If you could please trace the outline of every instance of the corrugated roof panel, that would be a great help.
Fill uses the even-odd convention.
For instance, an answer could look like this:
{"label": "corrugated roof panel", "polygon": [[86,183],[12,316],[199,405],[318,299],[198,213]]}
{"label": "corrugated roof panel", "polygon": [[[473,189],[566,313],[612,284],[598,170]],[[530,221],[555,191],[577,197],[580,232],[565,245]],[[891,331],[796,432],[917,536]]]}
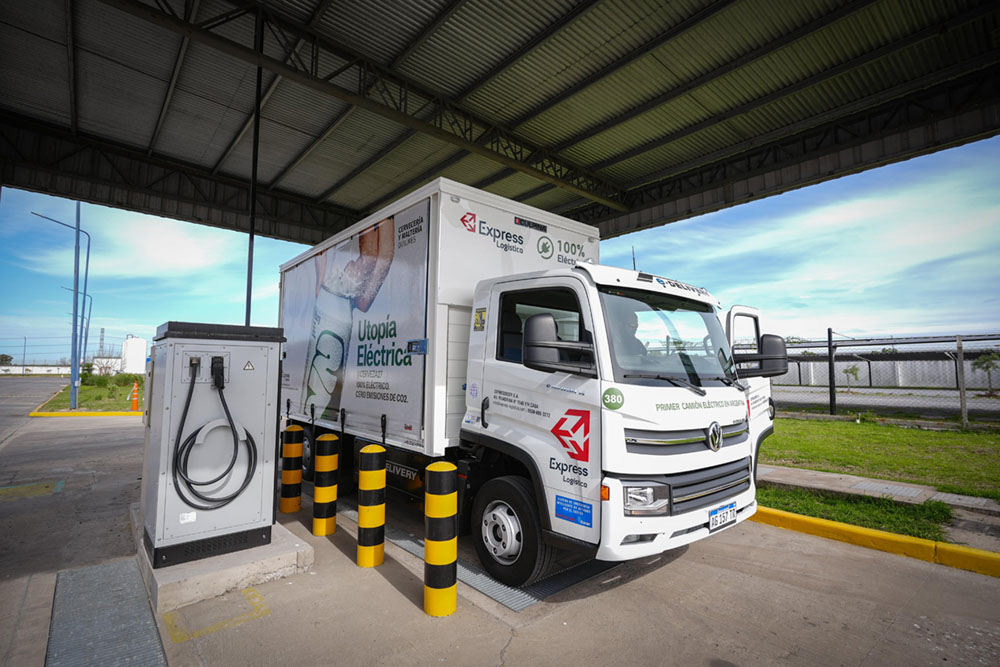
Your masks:
{"label": "corrugated roof panel", "polygon": [[[504,120],[510,122],[582,81],[595,80],[599,72],[608,66],[660,39],[664,33],[698,12],[707,3],[690,0],[658,5],[628,0],[615,0],[601,4],[512,68],[509,73],[483,92],[482,105],[491,106],[511,95],[512,87],[516,88],[520,79],[528,93],[518,98],[516,103],[504,109]],[[579,93],[545,113],[559,115],[559,108],[569,115],[582,111],[589,114],[587,103],[579,107]],[[645,65],[653,75],[653,79],[669,75],[671,68],[660,63],[650,62]],[[600,81],[613,80],[645,58],[649,54]],[[599,108],[605,108],[609,100],[600,100]],[[529,131],[534,121],[530,121],[525,131]]]}
{"label": "corrugated roof panel", "polygon": [[[313,138],[284,124],[274,122],[264,115],[261,124],[258,164],[258,182],[265,185],[269,184],[273,179],[298,153],[302,146]],[[249,180],[252,173],[252,128],[247,134],[247,138],[239,143],[225,165],[227,173]],[[279,187],[285,187],[283,182]]]}
{"label": "corrugated roof panel", "polygon": [[486,191],[505,197],[510,198],[544,184],[544,182],[521,172],[517,172],[485,188]]}
{"label": "corrugated roof panel", "polygon": [[478,155],[471,155],[441,172],[440,176],[454,180],[465,184],[472,185],[494,174],[504,168],[494,161]]}
{"label": "corrugated roof panel", "polygon": [[[900,37],[899,28],[880,31],[880,43],[859,44],[850,37],[862,33],[863,24],[872,19],[871,12],[863,11],[782,49],[775,53],[716,80],[686,95],[578,145],[564,154],[574,160],[591,163],[604,156],[617,154],[644,143],[657,136],[663,137],[707,118],[722,114],[817,73],[821,73],[870,49]],[[885,78],[885,84],[905,78],[906,70],[900,70]],[[849,96],[840,97],[840,102],[865,94],[862,89]],[[787,123],[799,116],[790,112],[784,119]]]}
{"label": "corrugated roof panel", "polygon": [[400,146],[343,187],[333,197],[334,201],[340,205],[364,211],[373,203],[425,169],[427,165],[442,160],[454,152],[454,147],[425,135],[416,134],[412,136]]}
{"label": "corrugated roof panel", "polygon": [[66,126],[70,124],[70,103],[65,45],[50,41],[14,26],[0,22],[0,92],[0,107],[16,113]]}
{"label": "corrugated roof panel", "polygon": [[[455,95],[478,80],[498,62],[517,50],[532,37],[572,8],[572,2],[561,0],[545,3],[528,0],[509,0],[505,2],[466,2],[437,30],[426,38],[426,42],[400,67],[403,73],[449,95]],[[468,108],[480,113],[493,111],[481,108],[471,99]],[[483,39],[483,26],[490,26],[492,32],[488,39]]]}
{"label": "corrugated roof panel", "polygon": [[413,40],[422,39],[424,30],[445,7],[450,0],[408,0],[404,2],[395,2],[391,0],[346,0],[333,3],[318,27],[320,32],[343,44],[354,52],[387,65]]}
{"label": "corrugated roof panel", "polygon": [[35,0],[31,2],[5,2],[3,8],[3,23],[9,26],[16,26],[24,32],[49,40],[65,44],[66,29],[65,10],[65,0]]}
{"label": "corrugated roof panel", "polygon": [[[159,78],[164,81],[164,89],[172,73],[177,53],[181,43],[181,37],[95,0],[74,1],[75,40],[78,52],[93,52],[132,70]],[[89,72],[78,68],[78,75],[83,83]]]}
{"label": "corrugated roof panel", "polygon": [[[604,116],[612,120],[624,111],[692,79],[707,73],[743,54],[768,43],[784,33],[825,13],[826,5],[812,7],[795,4],[803,12],[797,16],[785,16],[783,21],[771,21],[763,7],[764,16],[756,23],[750,22],[754,12],[747,13],[737,6],[675,40],[631,68],[632,72],[643,72],[642,64],[661,59],[677,62],[683,62],[682,54],[691,52],[710,55],[703,65],[681,77],[661,80],[661,88],[639,100],[632,100],[627,93],[627,78],[620,78],[593,86],[579,99],[586,100],[596,95],[609,101],[605,103]],[[745,87],[742,97],[719,99],[709,91],[719,83],[713,82],[698,88],[670,102],[579,144],[569,153],[574,159],[593,162],[690,124],[705,117],[725,110],[724,102],[737,103],[752,98],[759,88]],[[558,116],[546,114],[532,124],[547,136],[568,136],[577,132],[559,132]],[[735,32],[754,40],[736,45],[729,43],[726,48],[714,48],[709,45],[724,43],[718,37],[720,30],[734,30],[733,25],[744,25],[744,29]],[[772,62],[765,66],[755,63],[749,66],[770,74],[777,82],[783,75],[786,80],[791,79],[790,68],[775,68]],[[729,75],[725,79],[743,75],[745,67]],[[573,117],[587,118],[582,108]],[[598,103],[596,99],[591,106],[596,108]],[[594,126],[591,121],[583,127]]]}
{"label": "corrugated roof panel", "polygon": [[284,78],[278,85],[271,97],[263,107],[263,115],[294,128],[308,135],[318,136],[328,128],[333,119],[349,105],[339,99],[296,84]]}
{"label": "corrugated roof panel", "polygon": [[356,110],[282,182],[281,187],[308,196],[317,196],[359,165],[391,144],[405,130],[398,125],[381,117],[362,110]]}
{"label": "corrugated roof panel", "polygon": [[704,3],[693,0],[683,0],[665,5],[657,5],[629,0],[609,0],[596,6],[516,63],[469,100],[476,108],[495,113],[501,122],[509,123],[580,81],[592,77],[598,71],[652,40],[699,9]]}
{"label": "corrugated roof panel", "polygon": [[716,146],[739,142],[746,138],[724,124],[707,129],[704,133],[683,138],[678,141],[651,151],[603,170],[603,174],[620,183],[628,183],[646,174],[669,168],[675,165],[698,159],[712,152]]}
{"label": "corrugated roof panel", "polygon": [[[191,162],[209,168],[213,166],[245,121],[246,113],[178,88],[174,94],[169,112],[164,121],[156,146],[157,153]],[[222,172],[228,173],[227,165],[222,165]]]}
{"label": "corrugated roof panel", "polygon": [[[714,23],[733,12],[735,8],[731,7],[700,23],[609,76],[597,79],[585,89],[522,126],[519,131],[539,142],[544,137],[558,141],[566,138],[601,121],[613,118],[622,110],[635,106],[678,84],[727,60],[728,54],[735,46],[712,38],[709,30]],[[661,32],[665,32],[685,18],[687,14],[663,25]],[[749,41],[751,37],[746,29],[740,33],[740,42]],[[651,39],[660,38],[658,34]]]}
{"label": "corrugated roof panel", "polygon": [[312,18],[317,8],[327,0],[272,0],[272,5],[281,13],[289,16],[302,24],[308,23]]}
{"label": "corrugated roof panel", "polygon": [[546,210],[552,210],[558,207],[579,199],[579,195],[575,194],[564,189],[556,187],[545,191],[538,195],[524,200],[526,204]]}
{"label": "corrugated roof panel", "polygon": [[147,111],[153,107],[158,111],[163,100],[164,86],[160,79],[81,49],[75,57],[79,68],[78,121],[80,131],[93,135],[114,137],[115,141],[143,148],[147,146],[154,130],[157,112],[151,114]]}

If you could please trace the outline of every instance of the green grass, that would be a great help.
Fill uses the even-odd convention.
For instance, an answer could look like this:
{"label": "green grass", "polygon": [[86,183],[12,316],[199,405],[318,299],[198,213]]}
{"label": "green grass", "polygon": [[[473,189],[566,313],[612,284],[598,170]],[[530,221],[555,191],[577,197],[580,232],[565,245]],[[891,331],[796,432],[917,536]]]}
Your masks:
{"label": "green grass", "polygon": [[937,501],[927,501],[920,505],[897,503],[889,499],[864,496],[845,496],[827,492],[804,489],[792,489],[763,485],[757,488],[757,500],[760,505],[796,513],[909,536],[939,541],[946,541],[943,525],[951,521],[952,513],[950,506]]}
{"label": "green grass", "polygon": [[[79,387],[78,400],[78,411],[100,411],[104,412],[123,411],[131,411],[131,405],[130,396],[133,386],[113,386],[101,387],[84,385]],[[70,411],[70,390],[68,385],[41,407],[39,411]],[[142,410],[143,392],[140,386],[139,399],[139,406]]]}
{"label": "green grass", "polygon": [[932,431],[878,424],[813,420],[777,419],[774,435],[763,442],[760,457],[761,463],[803,468],[934,486],[940,491],[1000,499],[1000,432]]}

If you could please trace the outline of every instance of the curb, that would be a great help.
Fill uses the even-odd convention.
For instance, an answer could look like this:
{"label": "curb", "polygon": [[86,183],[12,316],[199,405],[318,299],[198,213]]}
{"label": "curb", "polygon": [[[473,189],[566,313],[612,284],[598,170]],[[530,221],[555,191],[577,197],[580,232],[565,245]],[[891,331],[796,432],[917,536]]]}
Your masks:
{"label": "curb", "polygon": [[1000,554],[968,547],[901,535],[793,513],[768,507],[758,506],[757,512],[749,519],[765,524],[922,560],[1000,578]]}
{"label": "curb", "polygon": [[29,413],[28,417],[111,417],[134,416],[142,416],[143,412],[139,411],[108,411],[106,412],[33,412]]}

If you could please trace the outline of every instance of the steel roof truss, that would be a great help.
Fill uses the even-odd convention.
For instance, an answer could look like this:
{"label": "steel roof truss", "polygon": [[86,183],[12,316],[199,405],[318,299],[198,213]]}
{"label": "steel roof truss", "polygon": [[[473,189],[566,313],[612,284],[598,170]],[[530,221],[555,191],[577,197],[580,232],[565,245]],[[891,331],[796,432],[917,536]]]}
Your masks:
{"label": "steel roof truss", "polygon": [[[387,105],[370,98],[363,90],[346,88],[342,85],[328,83],[304,70],[256,52],[251,48],[132,0],[99,0],[141,18],[188,36],[193,39],[255,65],[259,64],[300,84],[359,106],[407,127],[460,147],[617,210],[626,210],[621,200],[624,193],[617,185],[576,165],[548,156],[535,167],[525,164],[517,155],[526,155],[538,149],[503,128],[476,117],[447,99],[424,90],[369,61],[361,59],[367,77],[376,75],[384,80],[383,91],[396,99],[395,105]],[[451,130],[452,122],[443,122],[447,115],[464,118],[458,125],[492,127],[506,140],[481,147]],[[342,59],[356,58],[356,54],[347,54],[341,46],[283,17],[279,21],[292,33],[305,38],[314,36],[319,47]],[[427,120],[415,116],[409,111],[413,96],[431,102],[438,111]],[[499,150],[509,146],[518,146],[518,151]],[[405,88],[405,96],[399,93]]]}
{"label": "steel roof truss", "polygon": [[[931,88],[913,88],[908,96],[880,102],[859,103],[854,116],[826,120],[818,127],[798,127],[795,136],[772,137],[767,145],[754,147],[762,138],[756,138],[743,143],[743,151],[711,161],[632,190],[630,203],[635,210],[641,210],[665,201],[719,187],[738,178],[799,163],[808,158],[834,149],[843,150],[889,134],[925,124],[943,115],[1000,103],[1000,65],[995,54],[957,64],[951,71],[975,71],[963,77],[947,81]],[[613,210],[593,205],[573,209],[572,203],[561,209],[563,214],[586,223],[597,224],[617,216]],[[981,137],[996,133],[1000,128],[995,118],[992,127],[977,131]],[[635,229],[616,228],[608,231],[610,236],[626,233]],[[984,62],[993,64],[983,68]]]}
{"label": "steel roof truss", "polygon": [[[212,173],[217,173],[221,167],[231,155],[239,143],[254,124],[254,111],[250,110],[241,128],[233,137],[213,167]],[[282,79],[281,74],[275,74],[264,93],[261,95],[260,106],[262,110],[276,90]],[[318,6],[311,17],[309,25],[313,26],[318,25],[333,0],[323,0]],[[312,50],[310,61],[309,70],[315,75],[318,69],[318,50],[313,39],[311,44]],[[297,51],[302,44],[302,39],[297,39],[285,52],[285,62],[293,56],[298,57]],[[278,179],[275,179],[269,188],[274,186]]]}
{"label": "steel roof truss", "polygon": [[648,41],[634,50],[610,63],[589,77],[578,82],[562,92],[549,98],[545,102],[523,114],[511,123],[511,127],[518,127],[549,110],[601,80],[620,70],[633,62],[657,49],[732,5],[737,0],[718,0],[699,10],[662,34]]}
{"label": "steel roof truss", "polygon": [[943,23],[929,26],[827,69],[813,74],[799,81],[737,106],[722,114],[709,117],[686,127],[592,164],[587,168],[598,171],[620,163],[702,131],[723,121],[746,114],[774,102],[835,78],[849,71],[863,67],[889,55],[902,51],[924,41],[940,35],[943,31],[980,18],[993,11],[988,2],[968,10]]}

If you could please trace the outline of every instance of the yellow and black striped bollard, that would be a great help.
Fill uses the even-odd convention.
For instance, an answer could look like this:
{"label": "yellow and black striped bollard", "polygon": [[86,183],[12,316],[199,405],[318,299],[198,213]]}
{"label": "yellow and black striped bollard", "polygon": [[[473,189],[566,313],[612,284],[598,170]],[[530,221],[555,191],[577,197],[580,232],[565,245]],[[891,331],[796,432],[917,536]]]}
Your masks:
{"label": "yellow and black striped bollard", "polygon": [[384,562],[384,539],[386,468],[385,450],[381,445],[366,445],[360,450],[359,463],[358,504],[358,531],[357,564],[361,567],[376,567]]}
{"label": "yellow and black striped bollard", "polygon": [[438,617],[451,615],[457,609],[457,534],[458,528],[457,505],[457,470],[455,465],[440,460],[427,466],[425,476],[425,527],[424,610],[429,615]]}
{"label": "yellow and black striped bollard", "polygon": [[325,434],[317,437],[314,459],[313,526],[312,531],[315,536],[333,535],[336,530],[336,522],[338,483],[339,449],[339,438],[333,434]]}
{"label": "yellow and black striped bollard", "polygon": [[280,509],[281,513],[293,513],[301,509],[302,456],[304,437],[304,429],[298,425],[290,425],[285,429],[282,456],[282,479]]}

